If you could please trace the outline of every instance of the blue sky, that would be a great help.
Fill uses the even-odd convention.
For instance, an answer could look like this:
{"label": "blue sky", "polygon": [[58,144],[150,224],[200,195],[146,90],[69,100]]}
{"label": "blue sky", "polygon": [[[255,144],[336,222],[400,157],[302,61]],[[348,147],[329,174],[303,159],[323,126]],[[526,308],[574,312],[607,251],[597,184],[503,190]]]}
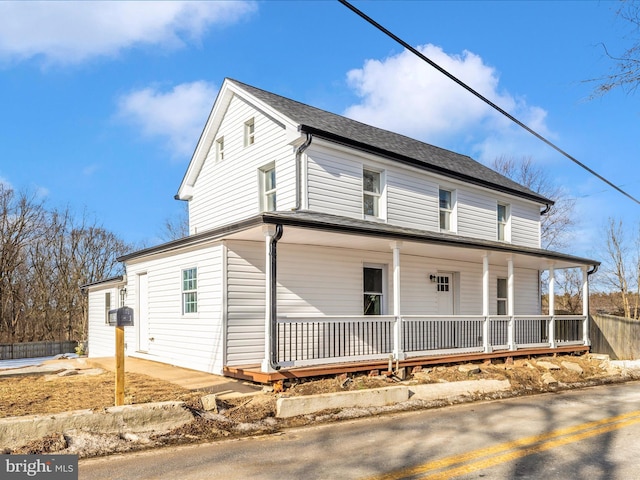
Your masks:
{"label": "blue sky", "polygon": [[[51,207],[66,207],[95,216],[105,227],[138,246],[158,244],[164,219],[177,216],[182,206],[174,198],[222,80],[227,76],[312,105],[469,155],[488,164],[500,155],[531,158],[575,199],[578,225],[570,253],[599,258],[600,233],[609,216],[619,217],[631,229],[639,219],[640,207],[501,117],[335,1],[265,2],[0,2],[0,180],[16,189],[34,191]],[[630,27],[616,16],[617,2],[595,1],[470,1],[378,1],[353,4],[524,122],[636,197],[640,197],[639,98],[620,91],[589,101],[594,86],[583,81],[607,74],[612,66],[601,45],[618,54],[630,45]]]}

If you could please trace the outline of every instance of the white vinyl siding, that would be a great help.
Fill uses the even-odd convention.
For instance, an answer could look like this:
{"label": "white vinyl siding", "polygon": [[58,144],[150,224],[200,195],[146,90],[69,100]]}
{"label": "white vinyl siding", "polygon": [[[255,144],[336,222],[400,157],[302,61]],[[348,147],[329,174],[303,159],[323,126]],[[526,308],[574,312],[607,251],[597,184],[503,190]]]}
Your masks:
{"label": "white vinyl siding", "polygon": [[362,218],[362,174],[363,164],[354,159],[353,160],[338,156],[338,152],[316,147],[315,149],[309,148],[306,153],[308,161],[307,165],[308,199],[309,209],[317,212],[334,214],[354,218]]}
{"label": "white vinyl siding", "polygon": [[418,228],[430,231],[439,231],[438,212],[438,184],[431,179],[425,174],[394,169],[386,169],[387,183],[387,222],[394,225],[411,228]]}
{"label": "white vinyl siding", "polygon": [[[214,162],[215,152],[210,152],[194,185],[193,197],[189,202],[190,234],[198,233],[257,215],[260,211],[259,182],[256,181],[256,171],[265,164],[265,159],[274,163],[278,176],[278,209],[289,210],[295,206],[295,149],[288,144],[284,128],[246,103],[234,97],[218,130],[218,137],[224,135],[224,162]],[[253,118],[256,132],[260,131],[260,141],[248,148],[244,148],[244,124],[248,118]]]}
{"label": "white vinyl siding", "polygon": [[510,220],[511,222],[511,243],[513,244],[537,248],[541,247],[540,240],[540,206],[527,204],[523,202],[513,201],[510,206],[511,210]]}
{"label": "white vinyl siding", "polygon": [[463,236],[491,240],[496,240],[496,234],[497,224],[495,210],[496,212],[496,200],[484,192],[461,188],[458,191],[458,234]]}
{"label": "white vinyl siding", "polygon": [[[265,281],[264,264],[265,260],[264,243],[256,242],[229,242],[227,257],[227,328],[225,333],[227,348],[227,365],[231,366],[235,365],[260,364],[264,358],[265,294]],[[280,259],[280,250],[278,257]]]}
{"label": "white vinyl siding", "polygon": [[[147,354],[135,352],[132,348],[136,343],[136,328],[126,329],[127,354],[184,367],[218,374],[222,374],[223,358],[223,285],[222,270],[223,246],[219,244],[201,248],[197,250],[133,262],[127,265],[127,272],[129,280],[127,287],[127,305],[135,309],[138,303],[135,278],[140,273],[146,273],[148,294],[148,334],[150,339]],[[182,295],[183,271],[197,266],[197,284],[198,298],[197,313],[182,314]],[[134,311],[134,322],[138,315]]]}
{"label": "white vinyl siding", "polygon": [[[106,321],[105,317],[108,310],[118,308],[119,306],[119,289],[112,284],[104,286],[91,287],[88,293],[88,353],[90,357],[107,357],[115,355],[115,327],[109,325]],[[110,303],[106,305],[107,295],[108,295]]]}

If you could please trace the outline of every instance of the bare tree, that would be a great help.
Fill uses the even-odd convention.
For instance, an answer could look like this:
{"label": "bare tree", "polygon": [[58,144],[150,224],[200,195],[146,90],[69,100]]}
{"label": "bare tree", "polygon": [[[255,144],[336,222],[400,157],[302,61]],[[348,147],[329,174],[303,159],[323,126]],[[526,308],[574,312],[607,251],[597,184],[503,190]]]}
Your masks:
{"label": "bare tree", "polygon": [[571,238],[576,223],[574,214],[575,201],[566,195],[563,189],[552,181],[545,170],[535,165],[531,157],[524,157],[519,161],[511,157],[502,156],[494,160],[492,166],[495,170],[537,193],[555,202],[550,211],[541,218],[541,239],[542,247],[546,249],[560,249],[566,247]]}
{"label": "bare tree", "polygon": [[164,241],[176,240],[188,236],[189,234],[188,204],[185,202],[182,209],[175,216],[166,218],[164,222],[162,231],[160,233],[160,238]]}
{"label": "bare tree", "polygon": [[47,211],[42,203],[25,193],[18,193],[0,183],[0,342],[16,342],[50,340],[84,340],[86,336],[86,320],[87,300],[80,290],[81,285],[114,275],[123,267],[115,259],[129,250],[128,246],[114,234],[106,230],[86,216],[75,217],[69,209]]}
{"label": "bare tree", "polygon": [[616,12],[618,18],[627,23],[631,30],[628,36],[631,40],[631,46],[621,53],[610,52],[606,45],[602,44],[606,55],[614,62],[614,64],[609,74],[598,78],[587,80],[587,82],[598,83],[591,97],[601,96],[616,88],[621,88],[628,93],[634,93],[640,82],[640,4],[634,0],[623,0],[618,8]]}
{"label": "bare tree", "polygon": [[605,233],[606,237],[603,248],[605,256],[599,277],[604,287],[620,293],[621,309],[625,318],[638,318],[637,298],[635,304],[633,310],[631,304],[633,296],[632,291],[638,288],[638,256],[633,251],[634,244],[630,242],[622,221],[609,218]]}

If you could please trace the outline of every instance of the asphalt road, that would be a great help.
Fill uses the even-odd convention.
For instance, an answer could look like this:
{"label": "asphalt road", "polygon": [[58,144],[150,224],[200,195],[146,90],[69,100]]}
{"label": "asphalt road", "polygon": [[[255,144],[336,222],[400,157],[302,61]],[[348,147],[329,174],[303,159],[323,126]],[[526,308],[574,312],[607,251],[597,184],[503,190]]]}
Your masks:
{"label": "asphalt road", "polygon": [[288,430],[281,434],[80,461],[79,478],[84,480],[149,479],[201,480],[208,479],[262,479],[273,480],[442,478],[479,479],[590,479],[625,480],[640,479],[640,381],[559,393],[453,406],[445,408],[362,419],[333,424]]}

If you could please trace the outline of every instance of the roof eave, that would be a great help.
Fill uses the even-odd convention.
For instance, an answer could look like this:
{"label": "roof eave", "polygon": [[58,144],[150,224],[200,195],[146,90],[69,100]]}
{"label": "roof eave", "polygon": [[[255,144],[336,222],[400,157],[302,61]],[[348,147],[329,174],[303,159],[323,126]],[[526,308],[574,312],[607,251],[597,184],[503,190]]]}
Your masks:
{"label": "roof eave", "polygon": [[374,154],[387,157],[394,160],[420,169],[463,181],[469,183],[505,193],[529,200],[544,205],[555,205],[554,201],[540,195],[530,194],[520,191],[498,184],[481,180],[476,177],[449,170],[435,165],[431,165],[414,158],[383,149],[320,129],[308,125],[302,124],[298,127],[301,132],[308,133],[325,139],[334,142]]}

